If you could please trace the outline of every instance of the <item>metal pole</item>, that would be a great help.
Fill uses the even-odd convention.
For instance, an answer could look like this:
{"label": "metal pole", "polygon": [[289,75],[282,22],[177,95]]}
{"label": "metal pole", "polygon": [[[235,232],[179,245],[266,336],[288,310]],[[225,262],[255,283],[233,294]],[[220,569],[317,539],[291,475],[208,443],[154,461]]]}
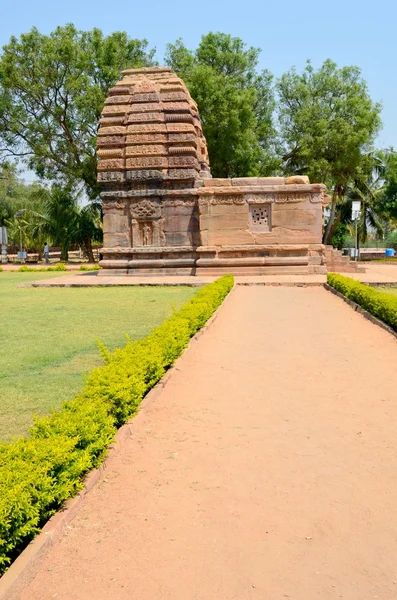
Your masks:
{"label": "metal pole", "polygon": [[355,256],[355,260],[358,261],[358,218],[356,218],[356,245]]}
{"label": "metal pole", "polygon": [[22,243],[22,230],[21,223],[19,223],[20,233],[20,246],[21,258],[21,262],[23,262],[22,254],[23,250]]}

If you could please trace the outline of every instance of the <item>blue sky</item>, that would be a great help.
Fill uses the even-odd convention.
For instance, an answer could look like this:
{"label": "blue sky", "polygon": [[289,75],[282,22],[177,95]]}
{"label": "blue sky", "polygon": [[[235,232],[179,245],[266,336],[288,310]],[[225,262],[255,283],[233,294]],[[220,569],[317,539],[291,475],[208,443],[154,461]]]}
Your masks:
{"label": "blue sky", "polygon": [[247,44],[262,48],[260,67],[269,69],[277,77],[294,65],[301,71],[309,57],[316,68],[328,57],[341,65],[359,65],[368,84],[373,100],[382,102],[384,127],[378,139],[379,147],[397,146],[396,98],[397,94],[397,4],[395,0],[380,0],[366,5],[365,0],[334,0],[330,2],[315,0],[279,0],[270,3],[258,0],[222,0],[200,0],[196,2],[189,0],[113,0],[71,0],[50,2],[43,0],[19,0],[14,4],[8,2],[1,12],[0,27],[0,45],[6,44],[12,34],[17,36],[35,26],[44,33],[48,33],[57,26],[72,22],[80,29],[100,28],[106,33],[124,29],[132,37],[147,38],[151,47],[156,47],[158,62],[162,62],[167,43],[182,37],[188,47],[196,48],[202,34],[212,31],[222,31],[242,38]]}

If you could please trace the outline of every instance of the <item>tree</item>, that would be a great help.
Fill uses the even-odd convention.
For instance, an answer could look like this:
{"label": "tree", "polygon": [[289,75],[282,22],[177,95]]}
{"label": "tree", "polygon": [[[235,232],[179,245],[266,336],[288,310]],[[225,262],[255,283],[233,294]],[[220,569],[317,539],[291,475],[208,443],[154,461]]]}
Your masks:
{"label": "tree", "polygon": [[266,175],[278,167],[272,149],[275,134],[272,119],[274,100],[271,75],[268,71],[256,72],[260,50],[252,47],[248,48],[241,39],[222,33],[209,33],[203,37],[196,51],[187,50],[181,39],[167,46],[166,61],[186,83],[192,96],[197,103],[208,147],[211,169],[214,176],[225,177]]}
{"label": "tree", "polygon": [[48,35],[43,35],[35,28],[18,39],[13,36],[4,48],[0,61],[0,157],[16,157],[22,159],[40,177],[56,181],[64,187],[84,185],[87,195],[95,199],[99,193],[96,178],[96,137],[98,122],[108,90],[120,77],[122,68],[152,65],[154,50],[148,50],[146,40],[131,39],[125,32],[116,32],[106,37],[98,28],[83,33],[70,24],[59,28]]}
{"label": "tree", "polygon": [[342,202],[349,183],[353,182],[361,163],[363,156],[371,150],[374,139],[381,126],[380,114],[381,106],[370,99],[367,86],[358,67],[350,66],[339,68],[330,60],[326,60],[316,72],[309,61],[302,74],[298,74],[294,68],[282,76],[278,82],[280,132],[283,145],[283,164],[286,171],[290,173],[302,172],[308,175],[312,180],[325,182],[332,191],[331,211],[324,237],[325,244],[332,235],[336,209]]}
{"label": "tree", "polygon": [[101,242],[103,238],[103,232],[101,226],[101,204],[93,202],[79,209],[75,223],[75,230],[74,234],[76,243],[82,248],[84,255],[88,258],[89,262],[95,262],[92,246],[92,241]]}
{"label": "tree", "polygon": [[13,218],[16,212],[22,209],[28,211],[40,210],[41,204],[40,194],[43,187],[38,181],[31,184],[26,184],[19,176],[15,164],[9,164],[5,163],[0,169],[0,226],[5,224],[5,222]]}
{"label": "tree", "polygon": [[378,199],[378,209],[383,215],[387,219],[393,223],[396,228],[397,226],[397,152],[392,148],[383,153],[383,171],[382,173],[384,181],[383,192]]}
{"label": "tree", "polygon": [[43,196],[43,212],[39,216],[36,212],[34,223],[34,234],[41,239],[47,238],[53,244],[61,247],[61,261],[67,261],[69,249],[73,245],[79,245],[88,259],[93,262],[92,240],[100,241],[102,237],[102,230],[100,226],[100,204],[94,202],[82,207],[79,204],[79,200],[71,188],[63,188],[55,183],[50,190],[45,190]]}
{"label": "tree", "polygon": [[[385,187],[386,157],[385,153],[381,151],[372,152],[362,158],[362,162],[353,182],[348,188],[346,196],[346,207],[349,212],[348,217],[350,222],[352,202],[358,199],[361,203],[360,218],[358,222],[358,241],[366,242],[370,230],[374,231],[378,237],[383,237],[385,230],[385,217],[380,203],[385,193]],[[346,220],[346,209],[344,215]]]}

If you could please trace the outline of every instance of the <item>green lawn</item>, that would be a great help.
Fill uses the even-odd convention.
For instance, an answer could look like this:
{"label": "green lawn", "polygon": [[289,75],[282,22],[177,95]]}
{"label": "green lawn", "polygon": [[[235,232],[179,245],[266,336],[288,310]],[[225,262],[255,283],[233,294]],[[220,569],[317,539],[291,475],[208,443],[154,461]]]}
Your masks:
{"label": "green lawn", "polygon": [[2,272],[0,277],[1,328],[0,377],[0,439],[9,440],[16,435],[24,434],[32,422],[34,414],[45,414],[65,400],[74,397],[83,386],[85,373],[102,362],[95,342],[98,338],[112,349],[123,344],[127,333],[134,339],[143,337],[172,313],[173,307],[177,309],[195,293],[195,289],[187,287],[147,287],[83,288],[17,288],[18,284],[44,278],[59,277],[61,273],[12,273]]}

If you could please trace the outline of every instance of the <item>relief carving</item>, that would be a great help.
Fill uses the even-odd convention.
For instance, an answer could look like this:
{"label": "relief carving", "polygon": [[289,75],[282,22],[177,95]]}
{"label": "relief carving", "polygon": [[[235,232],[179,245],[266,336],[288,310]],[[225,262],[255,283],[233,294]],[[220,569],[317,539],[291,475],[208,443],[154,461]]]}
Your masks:
{"label": "relief carving", "polygon": [[245,198],[241,195],[234,195],[230,196],[224,195],[216,195],[211,198],[210,203],[216,205],[222,204],[231,205],[229,204],[241,205],[245,203]]}
{"label": "relief carving", "polygon": [[132,227],[132,247],[141,247],[154,246],[156,247],[165,245],[165,236],[163,232],[163,220],[162,218],[154,220],[142,220],[132,219],[131,225]]}
{"label": "relief carving", "polygon": [[98,172],[98,181],[101,182],[112,182],[116,181],[118,182],[122,181],[123,177],[123,176],[122,172],[114,171],[107,171],[103,172]]}
{"label": "relief carving", "polygon": [[190,207],[195,206],[196,201],[193,199],[171,199],[164,202],[164,206],[170,207],[173,206],[188,206]]}
{"label": "relief carving", "polygon": [[124,210],[125,206],[124,202],[111,201],[107,201],[103,200],[103,206],[104,212],[112,210]]}
{"label": "relief carving", "polygon": [[311,193],[301,193],[297,192],[295,193],[288,193],[276,194],[275,199],[276,203],[297,202],[299,202],[310,201],[311,197]]}
{"label": "relief carving", "polygon": [[275,194],[262,194],[260,195],[245,195],[244,198],[248,204],[256,204],[273,203],[277,200]]}
{"label": "relief carving", "polygon": [[313,203],[322,203],[324,199],[324,194],[322,193],[312,193],[311,196],[310,201]]}
{"label": "relief carving", "polygon": [[152,219],[159,219],[161,216],[161,208],[159,203],[145,199],[145,200],[131,204],[131,214],[132,218],[141,221],[146,221]]}

